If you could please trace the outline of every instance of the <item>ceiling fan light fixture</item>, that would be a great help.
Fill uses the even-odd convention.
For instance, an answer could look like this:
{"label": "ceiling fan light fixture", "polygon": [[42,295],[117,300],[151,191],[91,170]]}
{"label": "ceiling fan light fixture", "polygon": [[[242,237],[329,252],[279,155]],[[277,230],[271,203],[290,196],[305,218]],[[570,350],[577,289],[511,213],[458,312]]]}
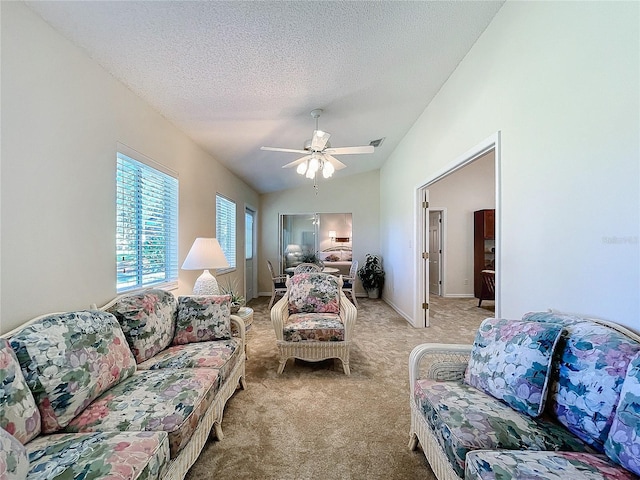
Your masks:
{"label": "ceiling fan light fixture", "polygon": [[330,162],[326,161],[324,163],[323,161],[322,169],[323,177],[326,179],[331,177],[335,171],[334,167]]}
{"label": "ceiling fan light fixture", "polygon": [[305,162],[300,163],[297,168],[296,171],[298,174],[302,175],[306,174],[308,161],[303,161]]}

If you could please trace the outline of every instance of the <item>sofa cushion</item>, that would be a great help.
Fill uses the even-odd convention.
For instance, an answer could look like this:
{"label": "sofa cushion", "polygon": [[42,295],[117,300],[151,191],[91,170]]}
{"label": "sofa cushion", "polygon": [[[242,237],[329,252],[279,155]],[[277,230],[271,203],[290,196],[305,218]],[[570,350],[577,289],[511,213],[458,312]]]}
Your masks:
{"label": "sofa cushion", "polygon": [[176,331],[173,341],[173,345],[178,345],[211,340],[227,339],[231,337],[230,320],[230,311],[231,295],[196,295],[192,296],[178,296]]}
{"label": "sofa cushion", "polygon": [[169,444],[166,432],[97,432],[84,434],[56,434],[38,437],[27,446],[31,462],[29,480],[47,480],[52,478],[69,479],[81,479],[154,480],[160,478],[169,460]]}
{"label": "sofa cushion", "polygon": [[489,318],[482,322],[476,335],[467,369],[465,373],[465,382],[505,402],[515,409],[534,417],[541,415],[547,395],[549,373],[554,350],[562,332],[561,325]]}
{"label": "sofa cushion", "polygon": [[289,314],[304,313],[339,313],[339,297],[340,289],[337,277],[327,274],[312,272],[310,273],[303,273],[295,275],[288,280]]}
{"label": "sofa cushion", "polygon": [[138,370],[155,370],[165,368],[192,368],[199,367],[218,369],[221,383],[225,381],[237,363],[243,352],[236,339],[214,341],[173,346],[161,352],[152,358],[138,365]]}
{"label": "sofa cushion", "polygon": [[605,450],[608,456],[628,469],[640,475],[640,353],[630,362],[620,395],[620,399],[605,446]]}
{"label": "sofa cushion", "polygon": [[535,312],[524,315],[524,319],[563,324],[566,333],[559,343],[552,373],[549,394],[548,407],[569,430],[600,451],[604,451],[604,445],[610,429],[630,359],[640,350],[640,344],[624,334],[610,327],[572,315],[550,312]]}
{"label": "sofa cushion", "polygon": [[283,339],[288,342],[309,341],[344,341],[344,326],[338,314],[322,313],[302,313],[290,315],[286,323],[283,328]]}
{"label": "sofa cushion", "polygon": [[595,480],[632,480],[637,479],[634,475],[609,460],[606,456],[598,454],[567,452],[517,451],[495,451],[479,450],[468,453],[465,470],[465,480],[503,480],[516,479],[563,480],[572,479]]}
{"label": "sofa cushion", "polygon": [[48,315],[28,325],[11,337],[10,343],[20,363],[23,373],[40,411],[43,432],[52,433],[64,427],[94,399],[110,388],[133,374],[136,369],[136,364],[119,324],[110,313],[98,311],[79,311]]}
{"label": "sofa cushion", "polygon": [[459,476],[463,477],[467,452],[479,449],[510,449],[588,451],[588,447],[562,427],[543,417],[534,418],[516,411],[506,404],[487,394],[467,384],[458,382],[442,382],[426,379],[419,379],[415,384],[414,401],[424,416],[453,468]]}
{"label": "sofa cushion", "polygon": [[19,363],[7,340],[0,337],[0,427],[24,444],[39,434],[41,429],[41,417],[34,398],[25,380]]}
{"label": "sofa cushion", "polygon": [[157,353],[165,349],[171,342],[174,336],[177,305],[175,297],[169,292],[157,289],[151,289],[138,294],[126,295],[117,299],[113,305],[109,307],[108,311],[114,314],[120,323],[137,362],[140,363],[152,357]]}
{"label": "sofa cushion", "polygon": [[29,469],[29,459],[24,445],[15,437],[2,428],[0,428],[0,479],[7,480],[21,480],[26,479]]}
{"label": "sofa cushion", "polygon": [[166,369],[141,371],[107,391],[84,409],[66,428],[66,432],[121,431],[164,431],[168,433],[171,457],[173,459],[187,443],[212,402],[220,386],[218,370],[193,367],[192,369]]}

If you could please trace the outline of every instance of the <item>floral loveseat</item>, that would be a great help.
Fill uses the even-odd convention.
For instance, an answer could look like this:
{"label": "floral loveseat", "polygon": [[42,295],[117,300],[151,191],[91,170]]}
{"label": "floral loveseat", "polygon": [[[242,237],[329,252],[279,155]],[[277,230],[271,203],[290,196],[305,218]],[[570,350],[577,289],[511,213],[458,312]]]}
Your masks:
{"label": "floral loveseat", "polygon": [[419,442],[434,472],[439,479],[618,479],[637,479],[640,472],[640,337],[621,327],[607,322],[553,312],[527,313],[522,320],[486,319],[480,327],[473,345],[422,344],[414,348],[410,356],[411,413],[410,448],[415,449]]}
{"label": "floral loveseat", "polygon": [[[121,296],[102,309],[51,314],[39,317],[0,337],[0,478],[56,479],[86,478],[135,479],[182,479],[200,453],[213,427],[218,439],[222,438],[221,422],[224,405],[240,383],[244,387],[245,358],[244,351],[244,326],[241,319],[230,315],[229,296],[192,296],[175,298],[171,293],[160,290],[149,290],[139,294]],[[232,323],[236,326],[238,337],[232,337]]]}

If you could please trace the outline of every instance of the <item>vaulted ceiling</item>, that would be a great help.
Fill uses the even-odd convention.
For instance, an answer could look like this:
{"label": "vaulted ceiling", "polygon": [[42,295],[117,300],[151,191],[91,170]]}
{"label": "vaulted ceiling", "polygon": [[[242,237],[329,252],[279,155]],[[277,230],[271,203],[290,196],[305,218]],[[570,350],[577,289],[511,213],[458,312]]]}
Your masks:
{"label": "vaulted ceiling", "polygon": [[367,145],[373,140],[385,138],[373,154],[340,156],[340,160],[348,166],[333,176],[349,175],[379,169],[496,14],[503,1],[483,1],[262,1],[26,1],[29,7],[168,119],[220,162],[261,193],[297,187],[310,182],[292,169],[283,170],[279,167],[298,158],[298,154],[260,151],[262,145],[299,149],[311,136],[316,124],[309,112],[315,108],[325,109],[318,122],[321,129],[331,133],[331,146]]}

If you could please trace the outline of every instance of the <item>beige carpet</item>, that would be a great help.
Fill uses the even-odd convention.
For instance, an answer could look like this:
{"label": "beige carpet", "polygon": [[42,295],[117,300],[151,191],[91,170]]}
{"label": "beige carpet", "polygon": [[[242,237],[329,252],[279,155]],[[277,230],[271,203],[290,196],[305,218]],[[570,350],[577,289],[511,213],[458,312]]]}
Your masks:
{"label": "beige carpet", "polygon": [[237,391],[227,404],[223,423],[224,439],[207,444],[186,478],[190,480],[203,479],[399,479],[434,478],[421,450],[411,451],[407,448],[410,420],[408,374],[408,356],[414,346],[424,342],[471,343],[478,325],[484,318],[493,316],[493,301],[478,309],[476,299],[443,299],[431,297],[431,328],[414,329],[382,300],[360,299],[354,344],[351,351],[351,376],[345,376],[339,359],[313,363],[290,359],[282,375],[276,375],[278,361],[274,335],[267,309],[268,298],[260,298],[249,303],[255,311],[253,325],[248,335],[247,389]]}

